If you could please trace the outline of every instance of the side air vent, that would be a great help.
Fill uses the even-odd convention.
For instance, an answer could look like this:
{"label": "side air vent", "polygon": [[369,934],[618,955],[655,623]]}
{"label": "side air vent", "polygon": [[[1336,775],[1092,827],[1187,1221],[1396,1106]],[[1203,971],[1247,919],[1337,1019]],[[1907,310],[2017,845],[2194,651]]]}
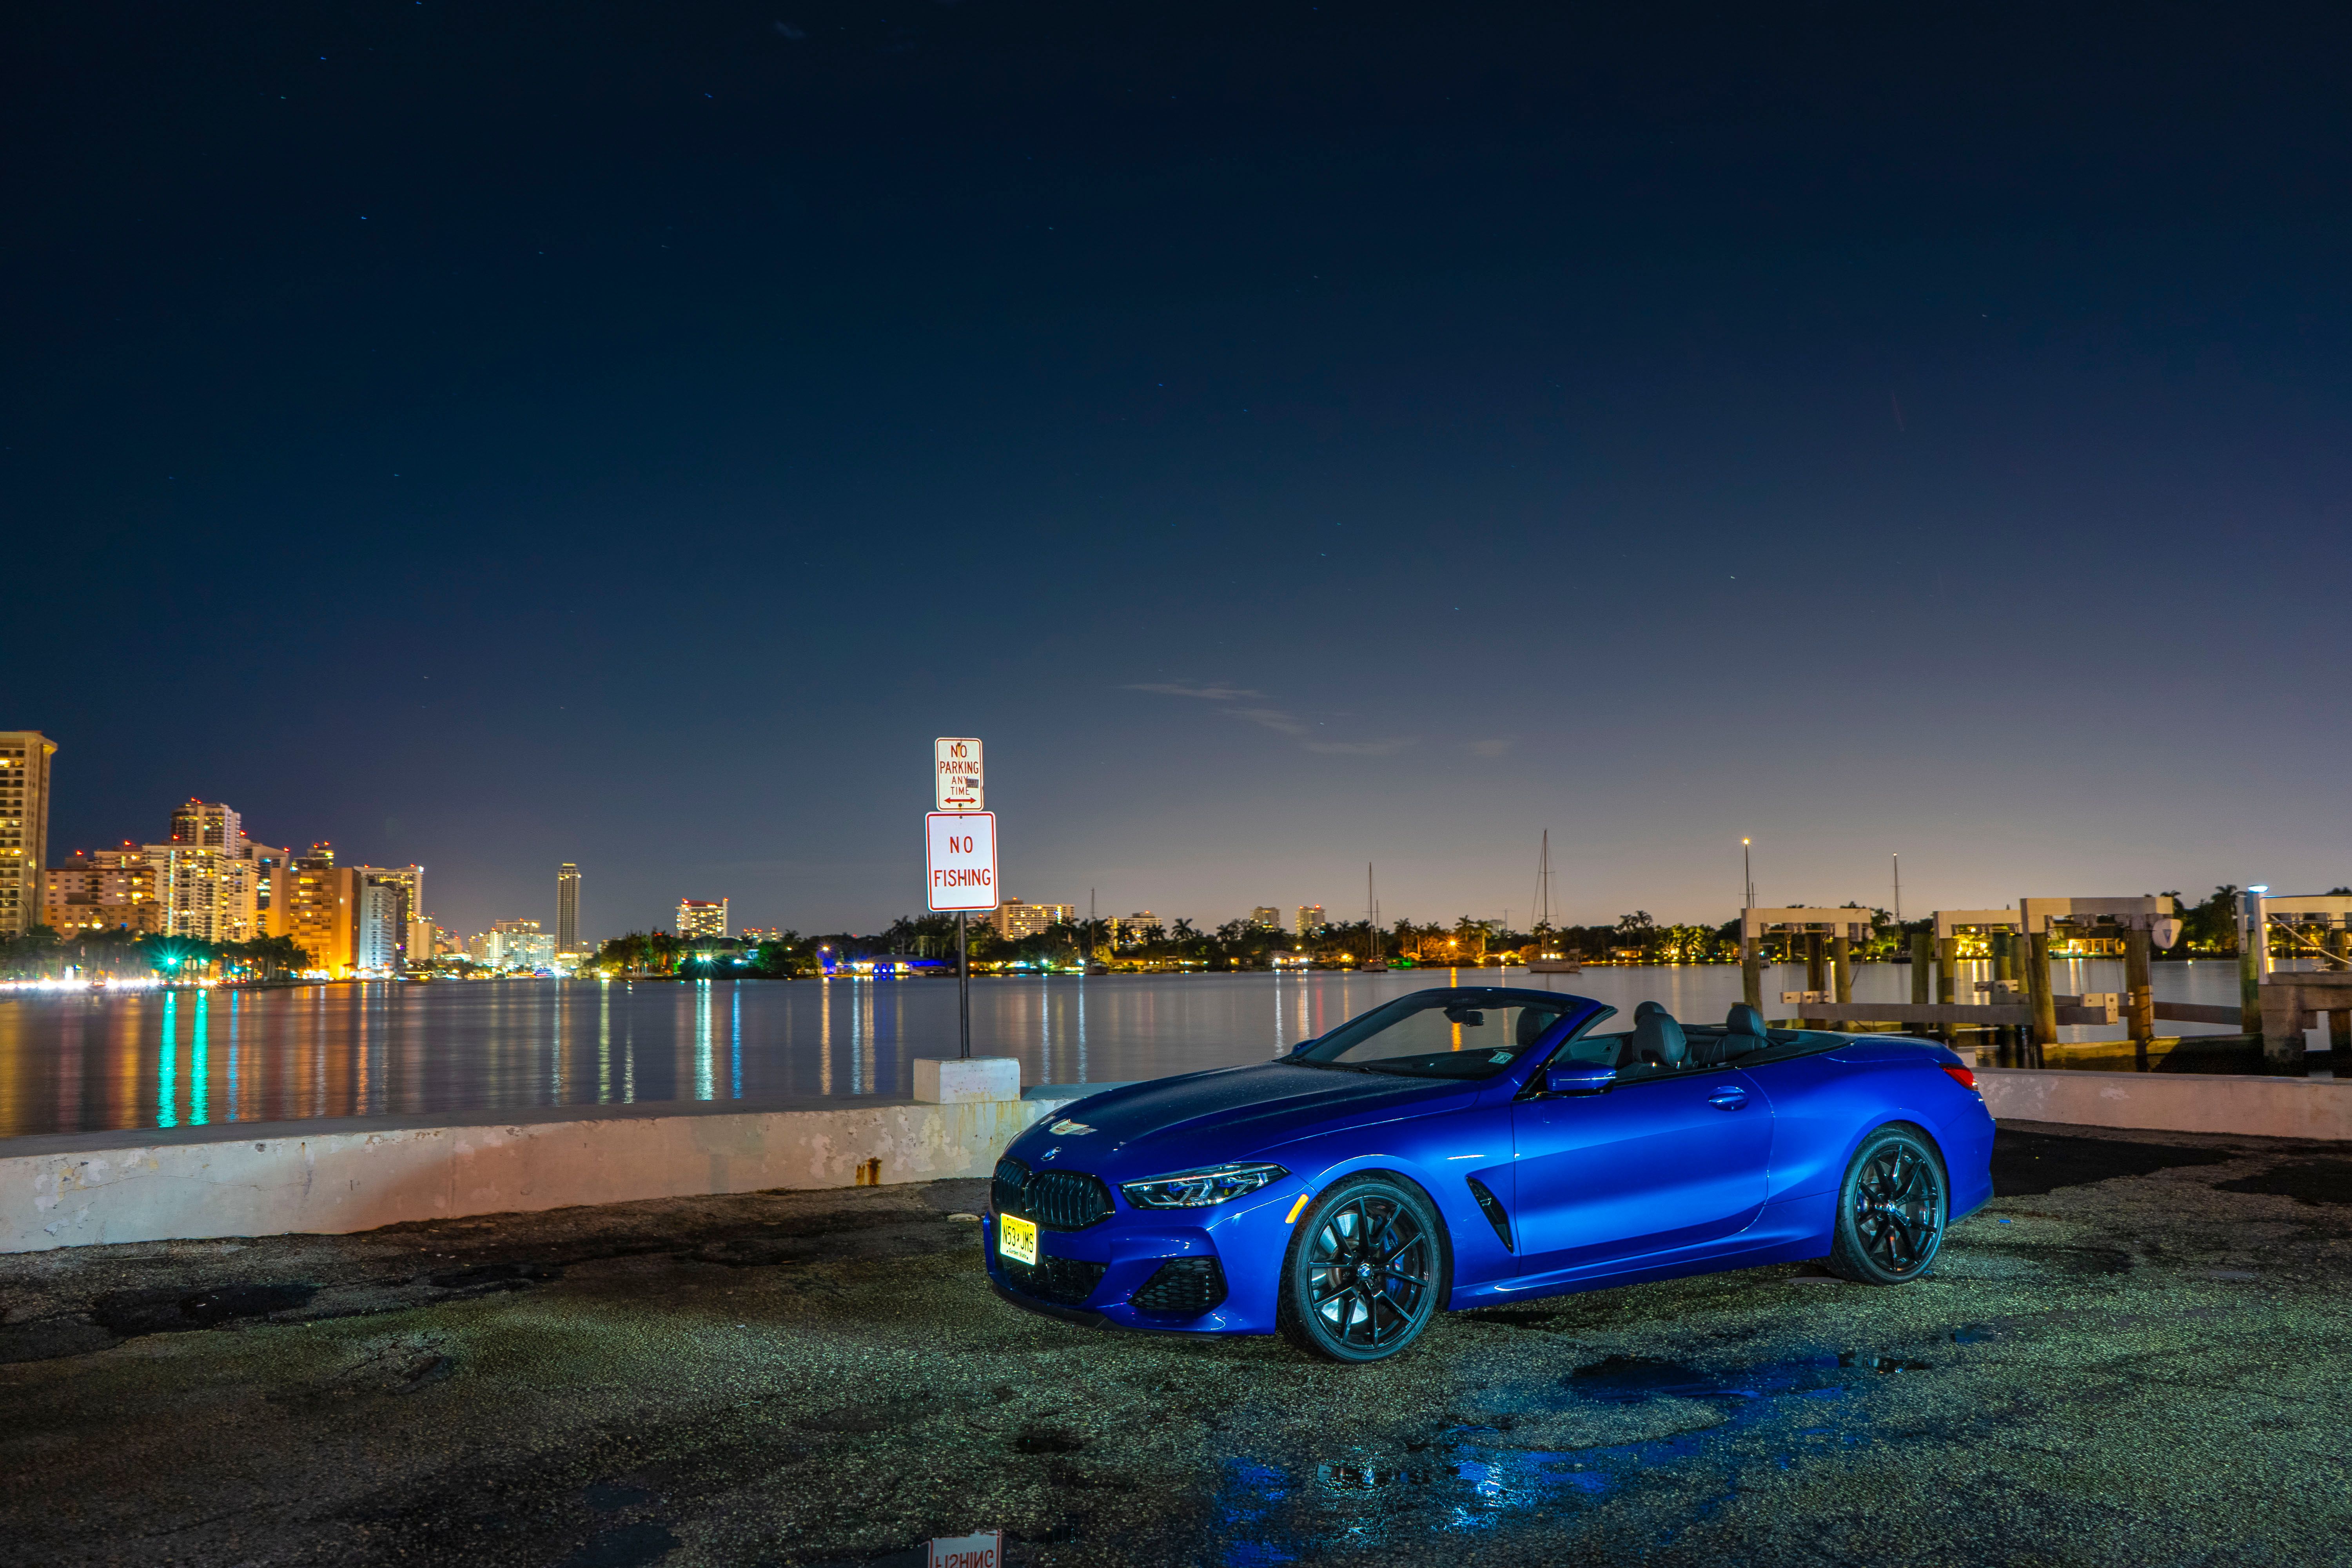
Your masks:
{"label": "side air vent", "polygon": [[1223,1302],[1228,1291],[1218,1260],[1207,1258],[1169,1258],[1130,1298],[1131,1304],[1144,1310],[1194,1316],[1212,1310]]}
{"label": "side air vent", "polygon": [[1472,1194],[1507,1251],[1515,1251],[1508,1218],[1501,1203],[1488,1188],[1475,1178],[1468,1178],[1467,1184]]}

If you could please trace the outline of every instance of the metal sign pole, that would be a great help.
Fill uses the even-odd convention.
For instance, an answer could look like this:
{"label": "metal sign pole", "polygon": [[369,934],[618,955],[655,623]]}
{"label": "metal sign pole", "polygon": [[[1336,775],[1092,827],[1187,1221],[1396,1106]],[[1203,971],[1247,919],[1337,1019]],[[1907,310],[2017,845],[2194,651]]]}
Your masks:
{"label": "metal sign pole", "polygon": [[[957,914],[957,962],[960,1060],[971,1058],[968,920],[969,909],[995,910],[999,904],[993,814],[986,812],[982,742],[975,737],[940,737],[934,739],[935,811],[927,817],[927,868],[929,878],[929,905],[935,913],[952,907]],[[974,890],[985,889],[985,900],[973,897]]]}

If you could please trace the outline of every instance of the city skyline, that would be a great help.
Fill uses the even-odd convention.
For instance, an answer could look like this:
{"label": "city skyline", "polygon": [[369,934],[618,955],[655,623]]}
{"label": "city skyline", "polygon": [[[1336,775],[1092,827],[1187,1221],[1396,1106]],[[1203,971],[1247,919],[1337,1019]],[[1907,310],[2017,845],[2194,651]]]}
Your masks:
{"label": "city skyline", "polygon": [[[418,951],[466,952],[524,917],[509,915],[445,924],[423,906],[423,867],[334,866],[333,846],[322,841],[306,857],[263,844],[244,832],[242,813],[226,804],[190,798],[171,810],[165,842],[142,846],[127,838],[117,850],[72,850],[68,859],[36,872],[36,907],[68,906],[71,912],[52,929],[146,929],[224,942],[277,934],[308,934],[327,966],[401,967]],[[579,936],[579,865],[561,862],[547,923],[551,954],[591,953],[601,942],[627,932],[667,930],[691,936],[732,935],[739,923],[729,900],[679,900],[668,914]],[[1207,930],[1231,920],[1304,936],[1313,923],[1353,924],[1365,917],[1362,910],[1327,915],[1323,904],[1297,904],[1286,922],[1280,906],[1226,899],[1200,914],[1104,915],[1113,930],[1184,918]],[[1383,898],[1382,924],[1444,922],[1465,917],[1521,931],[1532,929],[1533,900],[1478,908],[1409,910]],[[1605,926],[1638,910],[1664,923],[1718,924],[1738,910],[1738,893],[1716,910],[1653,910],[1641,899],[1627,908],[1581,919],[1556,889],[1556,926]],[[1077,919],[1076,903],[1030,900],[1009,893],[994,922],[1017,936]],[[299,888],[306,865],[361,911],[336,928],[329,916],[303,910]],[[861,926],[824,918],[743,924],[744,931],[817,931],[871,933],[890,922]],[[1940,900],[1943,908],[2012,907],[2021,897],[2055,896],[2056,883],[2028,888]],[[1891,853],[1885,888],[1848,895],[1865,908],[1898,909]],[[1777,901],[1759,892],[1759,907],[1837,907],[1848,899],[1801,898]],[[2319,895],[2352,878],[2322,876],[2293,894]],[[1739,841],[1741,878],[1754,874],[1755,845]],[[2139,898],[2160,889],[2103,888],[2103,895]],[[365,900],[368,889],[383,889],[392,902],[376,910]],[[2195,900],[2206,889],[2193,881],[2171,889]],[[270,919],[272,899],[293,905],[287,916]],[[1914,910],[1938,906],[1920,901],[1916,869],[1912,888]],[[0,756],[8,740],[41,731],[0,731]],[[392,954],[394,963],[362,963],[366,955]]]}
{"label": "city skyline", "polygon": [[[165,12],[125,37],[98,12],[57,16],[3,111],[41,158],[16,169],[0,385],[13,416],[0,477],[26,584],[100,584],[132,637],[90,637],[86,594],[36,591],[17,605],[23,660],[5,718],[59,741],[51,844],[101,847],[183,792],[234,802],[282,845],[335,838],[353,862],[432,866],[438,914],[465,931],[548,902],[549,865],[592,868],[587,938],[665,925],[681,891],[726,889],[745,921],[871,931],[919,908],[932,736],[983,737],[1009,886],[1223,920],[1268,900],[1350,910],[1368,859],[1387,909],[1427,918],[1518,909],[1550,831],[1559,921],[1706,918],[1734,907],[1744,837],[1768,903],[1885,902],[1886,857],[1903,856],[1906,904],[1982,906],[2054,888],[2136,892],[2352,879],[2352,829],[2315,781],[2352,768],[2352,721],[2309,659],[2352,558],[2352,305],[2342,10],[2152,16],[2121,34],[2099,15],[1490,11],[1439,27],[1408,13],[1246,7],[1156,15],[966,5],[779,32],[709,5],[598,14],[552,32],[445,6],[318,11],[264,0],[236,30]],[[198,586],[199,545],[297,588]],[[221,723],[226,693],[268,694],[265,720]]]}

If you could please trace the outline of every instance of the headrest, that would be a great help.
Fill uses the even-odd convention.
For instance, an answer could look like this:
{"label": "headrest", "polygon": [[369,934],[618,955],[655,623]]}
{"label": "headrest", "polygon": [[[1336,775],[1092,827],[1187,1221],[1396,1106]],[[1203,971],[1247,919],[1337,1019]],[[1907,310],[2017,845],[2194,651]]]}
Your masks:
{"label": "headrest", "polygon": [[1522,1047],[1532,1047],[1559,1018],[1558,1013],[1533,1007],[1519,1010],[1515,1026],[1516,1044]]}
{"label": "headrest", "polygon": [[1727,1033],[1766,1037],[1766,1028],[1757,1008],[1743,1003],[1735,1005],[1730,1008],[1727,1019]]}
{"label": "headrest", "polygon": [[1679,1067],[1686,1058],[1689,1051],[1686,1037],[1679,1023],[1660,1005],[1647,1001],[1636,1009],[1636,1023],[1630,1044],[1634,1059],[1652,1061],[1666,1067]]}

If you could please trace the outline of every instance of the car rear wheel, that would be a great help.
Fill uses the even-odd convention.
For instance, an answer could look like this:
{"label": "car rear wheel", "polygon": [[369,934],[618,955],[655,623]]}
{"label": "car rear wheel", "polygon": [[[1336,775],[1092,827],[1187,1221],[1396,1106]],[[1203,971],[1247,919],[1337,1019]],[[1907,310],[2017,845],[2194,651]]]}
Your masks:
{"label": "car rear wheel", "polygon": [[1282,1278],[1276,1321],[1283,1334],[1299,1348],[1325,1359],[1354,1363],[1381,1359],[1400,1352],[1419,1337],[1444,1298],[1447,1265],[1438,1215],[1425,1196],[1411,1184],[1381,1175],[1342,1180],[1316,1201],[1292,1234]]}
{"label": "car rear wheel", "polygon": [[1856,1152],[1842,1184],[1833,1246],[1827,1264],[1832,1272],[1857,1283],[1893,1285],[1916,1279],[1927,1270],[1938,1252],[1948,1219],[1948,1189],[1944,1164],[1933,1143],[1917,1130],[1895,1125],[1874,1132]]}

